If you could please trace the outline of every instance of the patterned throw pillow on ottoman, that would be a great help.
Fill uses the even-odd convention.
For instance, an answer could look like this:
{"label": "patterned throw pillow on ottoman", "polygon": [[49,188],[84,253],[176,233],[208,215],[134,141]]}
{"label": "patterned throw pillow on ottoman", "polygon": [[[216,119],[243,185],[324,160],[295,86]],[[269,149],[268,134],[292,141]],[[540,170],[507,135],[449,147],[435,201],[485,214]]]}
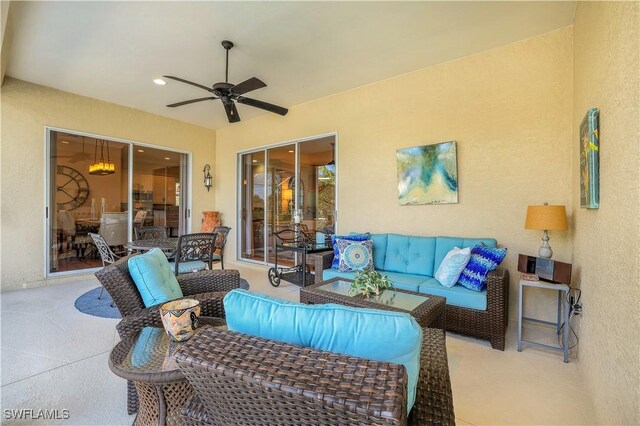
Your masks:
{"label": "patterned throw pillow on ottoman", "polygon": [[481,244],[474,247],[471,252],[471,258],[460,276],[458,283],[471,290],[482,291],[486,286],[488,273],[496,269],[506,256],[507,248],[489,248]]}
{"label": "patterned throw pillow on ottoman", "polygon": [[373,256],[372,251],[373,243],[371,240],[359,241],[354,241],[340,238],[335,241],[339,252],[339,268],[340,272],[347,272],[367,270],[373,269]]}

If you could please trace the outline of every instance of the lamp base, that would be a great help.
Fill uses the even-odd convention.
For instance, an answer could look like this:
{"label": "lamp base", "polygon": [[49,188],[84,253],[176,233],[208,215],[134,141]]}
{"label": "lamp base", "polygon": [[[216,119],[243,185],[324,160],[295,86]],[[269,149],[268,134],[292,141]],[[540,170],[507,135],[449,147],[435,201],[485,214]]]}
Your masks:
{"label": "lamp base", "polygon": [[539,249],[538,254],[539,257],[549,259],[553,256],[553,252],[548,242],[549,240],[548,234],[547,230],[544,230],[544,233],[542,239],[542,244]]}

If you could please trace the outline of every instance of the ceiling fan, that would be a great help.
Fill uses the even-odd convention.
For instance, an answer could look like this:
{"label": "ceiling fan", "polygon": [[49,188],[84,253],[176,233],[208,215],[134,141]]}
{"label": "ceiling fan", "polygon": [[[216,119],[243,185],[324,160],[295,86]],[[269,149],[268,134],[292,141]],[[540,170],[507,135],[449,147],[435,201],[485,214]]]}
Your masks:
{"label": "ceiling fan", "polygon": [[167,105],[167,107],[176,107],[184,105],[203,101],[220,99],[225,109],[229,122],[234,123],[240,120],[234,101],[239,103],[258,108],[284,116],[288,113],[288,109],[258,100],[241,96],[251,91],[268,86],[255,76],[236,85],[228,83],[229,51],[234,45],[231,41],[225,40],[221,43],[226,52],[225,82],[218,82],[209,87],[174,76],[165,75],[164,77],[201,88],[215,95],[215,96],[206,97],[188,100]]}

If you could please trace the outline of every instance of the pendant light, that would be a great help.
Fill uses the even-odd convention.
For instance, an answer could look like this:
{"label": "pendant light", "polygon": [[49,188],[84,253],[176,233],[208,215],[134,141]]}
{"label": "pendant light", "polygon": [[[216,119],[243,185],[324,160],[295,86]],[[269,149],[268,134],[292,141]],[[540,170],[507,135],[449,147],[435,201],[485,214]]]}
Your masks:
{"label": "pendant light", "polygon": [[[109,175],[115,173],[115,164],[110,161],[109,145],[108,141],[96,139],[96,142],[94,154],[94,163],[89,166],[89,175]],[[98,144],[100,144],[100,159],[98,160],[97,152],[98,150]],[[105,152],[105,142],[106,144],[107,158],[105,162],[104,150]]]}

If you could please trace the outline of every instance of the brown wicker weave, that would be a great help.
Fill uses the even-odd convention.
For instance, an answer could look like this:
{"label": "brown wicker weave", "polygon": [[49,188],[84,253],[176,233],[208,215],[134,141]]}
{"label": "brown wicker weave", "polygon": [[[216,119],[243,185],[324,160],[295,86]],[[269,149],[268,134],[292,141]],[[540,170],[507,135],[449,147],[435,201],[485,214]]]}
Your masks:
{"label": "brown wicker weave", "polygon": [[399,292],[424,297],[428,297],[428,300],[421,304],[416,308],[410,311],[370,301],[361,294],[349,296],[319,289],[322,286],[337,281],[353,281],[343,278],[333,278],[300,289],[300,299],[301,303],[316,304],[334,303],[348,306],[410,313],[423,328],[430,327],[444,329],[446,321],[445,304],[445,297],[430,295],[405,290],[395,289]]}
{"label": "brown wicker weave", "polygon": [[[146,308],[128,269],[128,260],[132,255],[123,258],[95,273],[97,278],[109,293],[123,317],[122,325],[117,326],[120,337],[124,339],[130,330],[138,330],[139,325],[147,326],[157,324],[159,317],[158,306]],[[221,300],[224,295],[216,292],[224,292],[240,287],[240,276],[238,270],[211,270],[181,275],[177,278],[184,296],[201,300],[201,316],[225,318]],[[127,409],[129,414],[136,413],[138,400],[133,384],[129,381]]]}
{"label": "brown wicker weave", "polygon": [[[504,350],[505,344],[505,336],[508,319],[509,281],[509,271],[499,268],[488,274],[487,295],[487,309],[483,311],[449,305],[447,304],[445,309],[446,315],[446,330],[484,339],[489,340],[494,349]],[[315,283],[322,283],[322,270],[331,268],[333,257],[333,252],[315,254],[316,267]]]}
{"label": "brown wicker weave", "polygon": [[[176,357],[179,366],[193,387],[195,393],[182,411],[187,424],[198,425],[384,425],[406,425],[406,374],[404,366],[321,351],[217,329],[205,329],[178,350]],[[420,376],[415,404],[410,415],[410,425],[454,425],[455,421],[443,330],[424,329],[424,334]]]}
{"label": "brown wicker weave", "polygon": [[[114,347],[109,358],[109,367],[117,375],[126,379],[135,384],[135,389],[139,398],[139,409],[134,424],[138,425],[165,424],[184,424],[180,413],[185,403],[191,396],[194,391],[176,365],[165,365],[165,356],[179,347],[180,343],[171,342],[168,336],[164,333],[159,314],[156,324],[142,324],[132,321],[126,328],[129,334]],[[162,334],[162,339],[152,341],[156,346],[149,346],[148,341],[145,349],[149,355],[144,362],[138,364],[132,363],[133,355],[129,355],[141,330],[146,326],[158,327]],[[225,319],[217,318],[200,317],[200,323],[212,326],[222,326],[226,325]],[[130,317],[122,321],[127,322]]]}

